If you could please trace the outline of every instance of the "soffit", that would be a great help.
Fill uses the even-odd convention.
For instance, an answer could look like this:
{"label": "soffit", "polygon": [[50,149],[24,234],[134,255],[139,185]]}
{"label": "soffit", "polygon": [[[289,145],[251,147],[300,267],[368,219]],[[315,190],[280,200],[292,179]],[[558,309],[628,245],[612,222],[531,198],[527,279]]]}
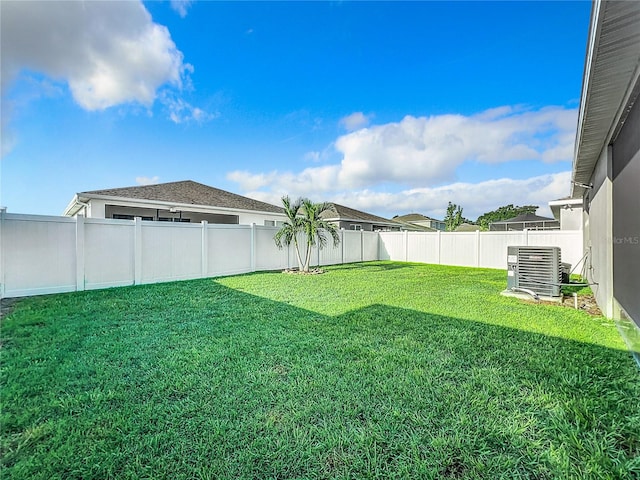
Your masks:
{"label": "soffit", "polygon": [[[638,81],[638,74],[640,70],[640,2],[634,1],[594,2],[589,38],[589,45],[586,59],[572,176],[574,182],[588,184],[602,149],[608,144],[613,141],[638,93],[634,86]],[[584,188],[573,185],[572,196],[580,196]]]}

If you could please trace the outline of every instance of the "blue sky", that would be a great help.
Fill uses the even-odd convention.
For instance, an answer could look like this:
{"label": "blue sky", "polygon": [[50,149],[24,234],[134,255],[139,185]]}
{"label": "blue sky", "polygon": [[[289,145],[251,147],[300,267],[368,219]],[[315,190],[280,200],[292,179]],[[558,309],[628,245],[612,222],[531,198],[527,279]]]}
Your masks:
{"label": "blue sky", "polygon": [[10,212],[60,215],[76,192],[189,179],[277,204],[283,194],[337,202],[388,217],[413,211],[442,218],[449,200],[462,206],[469,219],[508,203],[541,205],[540,214],[548,214],[547,201],[567,196],[591,2],[180,2],[2,2],[2,146],[0,203]]}

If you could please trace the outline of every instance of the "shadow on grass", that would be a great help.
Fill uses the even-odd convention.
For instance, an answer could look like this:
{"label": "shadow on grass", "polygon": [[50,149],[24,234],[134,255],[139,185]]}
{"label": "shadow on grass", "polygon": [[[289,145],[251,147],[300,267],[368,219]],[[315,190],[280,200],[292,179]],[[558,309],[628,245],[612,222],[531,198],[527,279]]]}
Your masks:
{"label": "shadow on grass", "polygon": [[3,464],[10,478],[495,478],[502,476],[529,478],[586,478],[594,471],[613,478],[633,478],[640,449],[640,417],[632,402],[640,396],[640,381],[627,352],[504,327],[377,304],[332,317],[231,289],[208,280],[68,294],[24,300],[5,320],[2,335],[10,340],[3,354],[2,386]]}
{"label": "shadow on grass", "polygon": [[333,271],[350,270],[386,271],[405,269],[411,266],[411,263],[405,263],[386,261],[371,261],[369,262],[365,262],[345,264],[340,264],[323,266],[322,268],[326,268]]}

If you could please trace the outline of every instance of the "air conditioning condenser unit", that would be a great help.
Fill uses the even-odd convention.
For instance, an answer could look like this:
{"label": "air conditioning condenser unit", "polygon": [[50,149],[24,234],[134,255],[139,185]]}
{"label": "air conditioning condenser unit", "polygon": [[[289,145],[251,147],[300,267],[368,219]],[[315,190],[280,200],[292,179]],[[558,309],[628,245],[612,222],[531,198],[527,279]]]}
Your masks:
{"label": "air conditioning condenser unit", "polygon": [[561,251],[559,247],[512,246],[508,246],[507,265],[507,290],[522,289],[531,291],[541,296],[554,297],[560,297],[563,280],[563,265],[561,261]]}

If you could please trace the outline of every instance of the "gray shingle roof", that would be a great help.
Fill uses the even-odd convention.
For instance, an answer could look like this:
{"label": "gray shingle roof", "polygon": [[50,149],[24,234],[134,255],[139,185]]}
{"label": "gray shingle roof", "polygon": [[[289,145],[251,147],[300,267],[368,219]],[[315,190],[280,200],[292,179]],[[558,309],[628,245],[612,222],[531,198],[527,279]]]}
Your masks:
{"label": "gray shingle roof", "polygon": [[428,220],[441,221],[418,213],[411,213],[405,215],[399,216],[395,216],[394,219],[395,220],[407,222],[411,222],[422,221]]}
{"label": "gray shingle roof", "polygon": [[352,220],[356,220],[379,224],[394,224],[391,220],[375,215],[331,202],[329,202],[332,207],[332,211],[335,215],[329,212],[325,212],[322,216],[328,220],[337,220],[341,219]]}
{"label": "gray shingle roof", "polygon": [[283,209],[273,205],[209,186],[190,180],[150,185],[107,189],[82,192],[78,196],[89,195],[98,195],[118,197],[133,199],[172,202],[183,204],[190,204],[202,206],[209,206],[276,213],[283,213]]}
{"label": "gray shingle roof", "polygon": [[436,232],[438,231],[436,229],[417,224],[418,223],[412,223],[407,221],[399,220],[398,217],[394,217],[391,222],[395,222],[398,225],[404,230],[411,231]]}

